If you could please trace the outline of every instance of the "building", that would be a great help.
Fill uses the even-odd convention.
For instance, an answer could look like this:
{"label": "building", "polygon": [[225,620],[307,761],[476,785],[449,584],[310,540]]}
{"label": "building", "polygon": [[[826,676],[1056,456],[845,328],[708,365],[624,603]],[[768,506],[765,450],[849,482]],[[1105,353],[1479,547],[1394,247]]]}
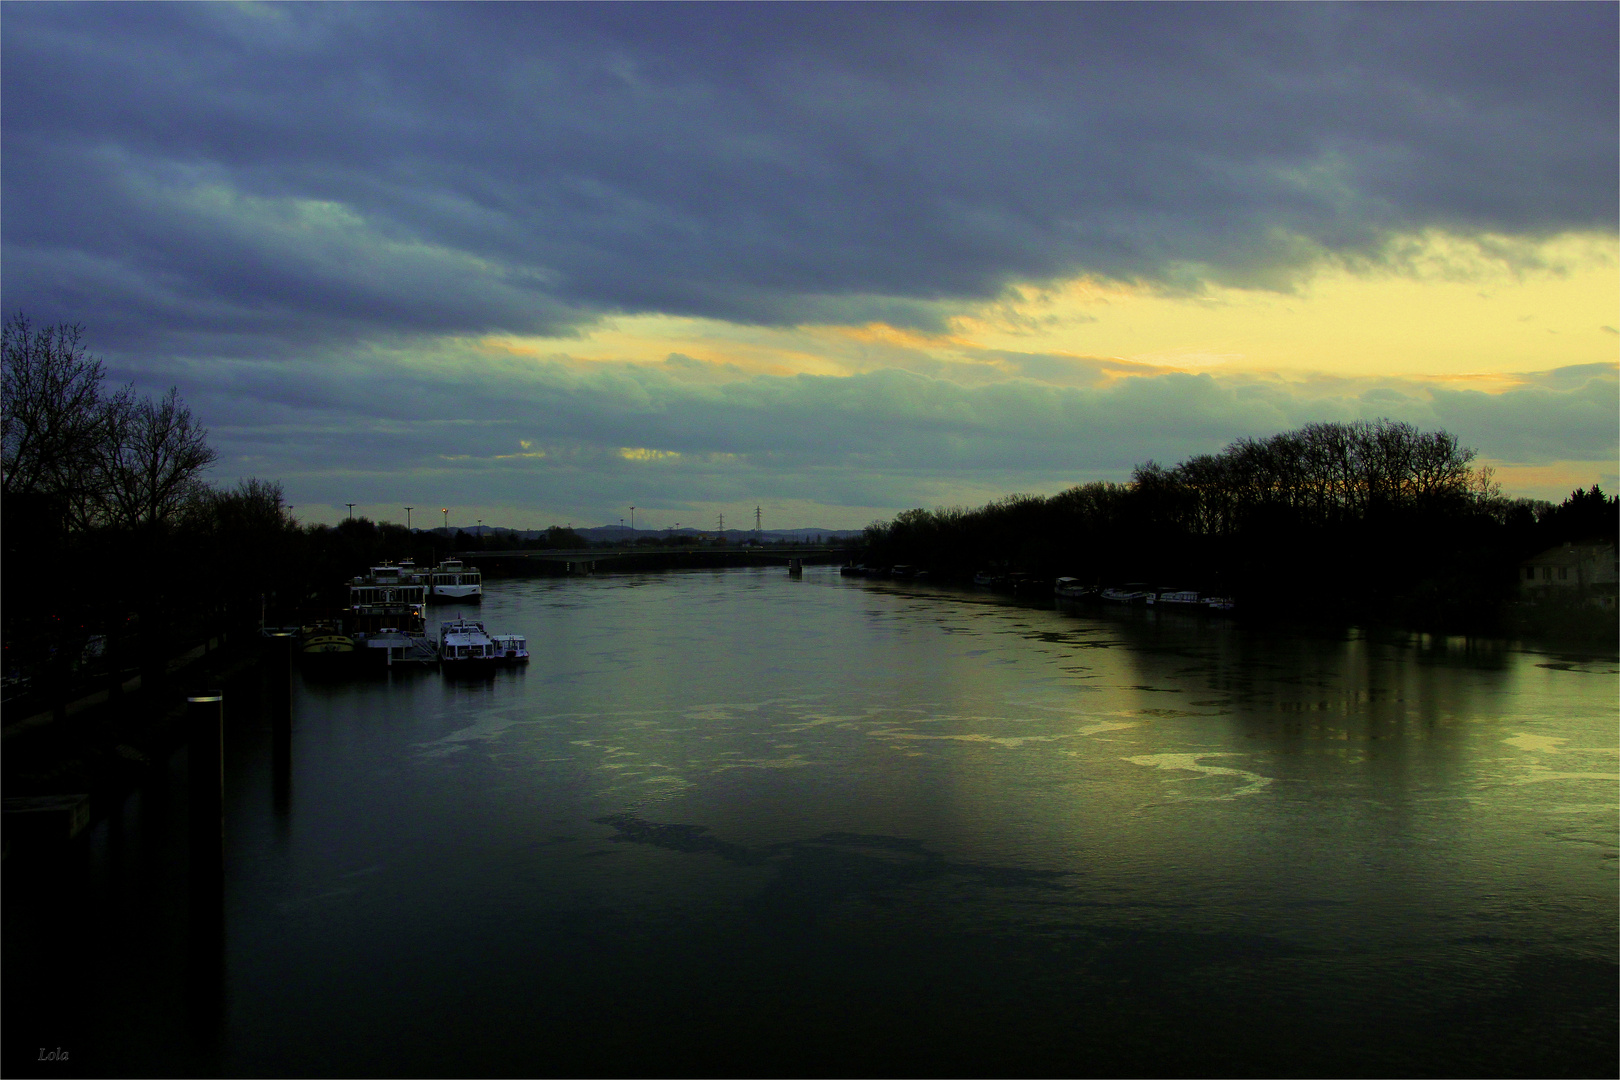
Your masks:
{"label": "building", "polygon": [[1524,600],[1567,599],[1609,609],[1615,608],[1617,585],[1620,581],[1620,565],[1615,544],[1594,542],[1564,543],[1523,561],[1519,568],[1519,592]]}

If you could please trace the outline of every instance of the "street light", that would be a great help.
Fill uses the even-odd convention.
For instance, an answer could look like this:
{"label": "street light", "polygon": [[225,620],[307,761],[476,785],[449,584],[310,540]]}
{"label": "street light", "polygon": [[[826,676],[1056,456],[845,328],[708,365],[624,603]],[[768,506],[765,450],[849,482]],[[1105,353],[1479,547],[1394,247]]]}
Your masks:
{"label": "street light", "polygon": [[444,528],[448,534],[448,512],[447,508],[442,508],[442,512],[444,516]]}
{"label": "street light", "polygon": [[632,505],[629,507],[631,514],[631,529],[632,535],[635,531],[635,523],[634,516],[636,508]]}
{"label": "street light", "polygon": [[407,513],[407,528],[410,532],[410,515],[414,507],[410,506],[403,507]]}
{"label": "street light", "polygon": [[352,503],[345,503],[349,510],[349,519],[352,520],[354,515],[353,511],[356,504]]}

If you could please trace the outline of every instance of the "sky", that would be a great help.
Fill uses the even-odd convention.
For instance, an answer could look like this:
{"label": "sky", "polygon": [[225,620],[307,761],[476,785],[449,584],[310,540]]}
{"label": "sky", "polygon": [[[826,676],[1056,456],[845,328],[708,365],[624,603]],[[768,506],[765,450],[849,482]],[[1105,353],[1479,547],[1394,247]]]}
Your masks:
{"label": "sky", "polygon": [[381,521],[532,528],[629,523],[652,529],[745,525],[857,528],[910,507],[975,505],[1016,492],[1050,493],[1316,422],[1389,417],[1456,433],[1510,494],[1558,500],[1576,486],[1620,486],[1620,275],[1616,4],[1166,4],[3,4],[0,13],[0,304],[39,323],[78,322],[112,380],[154,394],[176,385],[220,452],[212,481],[279,480],[301,521],[334,523],[354,510]]}

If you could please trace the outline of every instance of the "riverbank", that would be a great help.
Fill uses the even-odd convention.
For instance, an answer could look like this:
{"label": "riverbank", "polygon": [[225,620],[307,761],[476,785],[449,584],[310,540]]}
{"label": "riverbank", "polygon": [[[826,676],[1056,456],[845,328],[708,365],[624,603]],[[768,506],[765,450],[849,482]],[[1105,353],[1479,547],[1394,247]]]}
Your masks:
{"label": "riverbank", "polygon": [[265,655],[258,638],[227,642],[213,639],[167,661],[161,686],[145,687],[141,674],[121,681],[118,686],[80,695],[53,709],[31,710],[17,720],[8,715],[3,730],[3,775],[6,821],[4,852],[9,857],[15,841],[29,843],[66,841],[101,818],[163,763],[183,739],[187,695],[240,683],[256,675]]}

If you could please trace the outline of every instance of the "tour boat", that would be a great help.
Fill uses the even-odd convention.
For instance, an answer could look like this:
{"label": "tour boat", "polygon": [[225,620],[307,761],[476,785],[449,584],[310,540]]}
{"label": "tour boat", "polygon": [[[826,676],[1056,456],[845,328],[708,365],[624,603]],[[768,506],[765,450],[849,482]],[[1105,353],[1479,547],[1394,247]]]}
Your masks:
{"label": "tour boat", "polygon": [[439,638],[439,661],[446,670],[473,670],[491,668],[502,658],[502,651],[495,641],[486,631],[482,623],[470,620],[459,619],[441,623]]}
{"label": "tour boat", "polygon": [[482,598],[481,572],[476,569],[465,567],[461,560],[452,558],[443,561],[429,573],[431,603],[480,603]]}
{"label": "tour boat", "polygon": [[350,609],[348,621],[355,632],[373,634],[386,630],[418,635],[426,632],[425,611],[428,587],[411,566],[382,565],[370,568],[368,574],[353,578],[350,585]]}
{"label": "tour boat", "polygon": [[497,662],[507,665],[527,664],[529,658],[525,636],[508,634],[506,635],[490,635],[497,648]]}
{"label": "tour boat", "polygon": [[1166,590],[1148,596],[1146,602],[1156,606],[1179,607],[1190,607],[1195,608],[1200,605],[1200,594],[1195,590]]}

